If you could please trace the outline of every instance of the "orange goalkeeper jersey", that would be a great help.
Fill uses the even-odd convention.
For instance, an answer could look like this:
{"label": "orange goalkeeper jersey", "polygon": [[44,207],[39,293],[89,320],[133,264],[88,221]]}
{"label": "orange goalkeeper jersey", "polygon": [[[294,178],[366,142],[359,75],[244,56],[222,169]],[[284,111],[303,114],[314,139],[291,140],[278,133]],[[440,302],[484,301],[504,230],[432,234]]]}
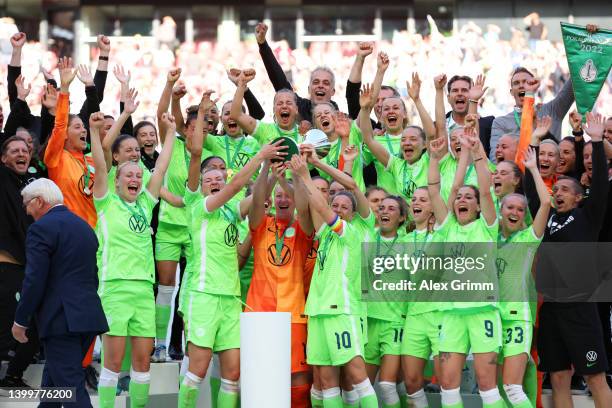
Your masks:
{"label": "orange goalkeeper jersey", "polygon": [[254,262],[253,273],[246,301],[247,305],[254,311],[261,312],[292,312],[292,323],[306,323],[307,319],[304,314],[305,298],[305,266],[307,257],[311,249],[313,236],[308,236],[302,229],[298,221],[289,224],[276,219],[272,216],[266,216],[257,228],[251,231],[254,256]]}

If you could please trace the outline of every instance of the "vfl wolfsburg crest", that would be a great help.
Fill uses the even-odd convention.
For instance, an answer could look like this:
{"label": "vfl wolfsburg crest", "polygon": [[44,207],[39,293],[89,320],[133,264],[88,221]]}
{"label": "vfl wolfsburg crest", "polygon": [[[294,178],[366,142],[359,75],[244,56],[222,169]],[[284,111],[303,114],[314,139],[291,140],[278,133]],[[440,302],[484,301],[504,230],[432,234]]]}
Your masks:
{"label": "vfl wolfsburg crest", "polygon": [[598,29],[595,33],[590,33],[583,27],[565,23],[561,23],[561,29],[576,102],[578,110],[582,115],[591,110],[609,73],[612,63],[612,31],[605,29]]}

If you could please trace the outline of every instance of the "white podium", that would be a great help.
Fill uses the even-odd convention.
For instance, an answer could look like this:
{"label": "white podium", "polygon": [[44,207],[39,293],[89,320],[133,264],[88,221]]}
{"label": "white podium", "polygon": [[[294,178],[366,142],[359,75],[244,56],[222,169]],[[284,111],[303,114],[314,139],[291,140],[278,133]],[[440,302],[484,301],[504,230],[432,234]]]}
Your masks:
{"label": "white podium", "polygon": [[287,312],[249,312],[241,314],[241,357],[240,361],[241,379],[241,408],[288,408],[291,404],[291,314]]}

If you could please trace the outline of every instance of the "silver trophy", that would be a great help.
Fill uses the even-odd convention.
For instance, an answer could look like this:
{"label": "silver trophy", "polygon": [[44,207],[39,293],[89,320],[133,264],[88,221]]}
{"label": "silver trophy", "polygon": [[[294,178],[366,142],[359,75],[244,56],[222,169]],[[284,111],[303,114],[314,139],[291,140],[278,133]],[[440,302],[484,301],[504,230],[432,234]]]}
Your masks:
{"label": "silver trophy", "polygon": [[308,144],[313,145],[315,150],[318,157],[322,158],[326,156],[330,152],[331,144],[327,136],[324,132],[318,129],[312,129],[305,133],[303,142],[300,144]]}

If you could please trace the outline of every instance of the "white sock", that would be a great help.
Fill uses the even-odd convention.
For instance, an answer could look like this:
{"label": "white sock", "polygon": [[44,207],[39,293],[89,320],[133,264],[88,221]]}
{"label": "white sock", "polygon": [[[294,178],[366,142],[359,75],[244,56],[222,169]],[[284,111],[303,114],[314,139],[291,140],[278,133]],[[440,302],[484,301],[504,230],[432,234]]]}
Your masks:
{"label": "white sock", "polygon": [[188,370],[189,366],[189,357],[186,355],[184,355],[180,368],[179,375],[181,376],[185,376]]}
{"label": "white sock", "polygon": [[375,391],[370,382],[369,378],[366,378],[365,380],[358,384],[354,384],[353,386],[359,395],[360,400],[361,399],[371,395],[375,395]]}
{"label": "white sock", "polygon": [[119,372],[114,372],[108,369],[103,367],[100,374],[99,379],[99,384],[97,385],[104,387],[116,387],[118,383],[119,376]]}
{"label": "white sock", "polygon": [[379,385],[381,393],[381,398],[384,403],[390,405],[397,404],[399,401],[399,396],[397,392],[396,385],[397,384],[393,382],[381,381],[380,380]]}
{"label": "white sock", "polygon": [[238,381],[234,381],[228,380],[224,378],[221,378],[221,380],[220,391],[221,391],[227,394],[237,394],[239,391],[239,385]]}
{"label": "white sock", "polygon": [[420,389],[413,394],[409,394],[408,397],[409,400],[415,408],[424,408],[428,407],[428,402],[423,388]]}
{"label": "white sock", "polygon": [[340,387],[335,387],[331,388],[322,390],[323,400],[335,398],[335,397],[340,396]]}
{"label": "white sock", "polygon": [[501,396],[497,387],[493,388],[493,389],[486,391],[479,390],[479,393],[482,399],[483,404],[492,404],[500,400],[501,400]]}
{"label": "white sock", "polygon": [[441,401],[443,405],[453,405],[458,403],[461,402],[460,388],[458,386],[458,388],[447,390],[441,388]]}
{"label": "white sock", "polygon": [[317,400],[323,400],[323,392],[320,390],[315,388],[313,384],[310,391],[311,397]]}
{"label": "white sock", "polygon": [[194,388],[198,388],[203,380],[203,379],[189,371],[187,371],[183,380],[183,385],[185,385]]}
{"label": "white sock", "polygon": [[504,384],[503,387],[505,391],[509,401],[514,405],[521,403],[527,400],[528,398],[523,389],[522,385],[516,384]]}
{"label": "white sock", "polygon": [[170,306],[172,301],[172,297],[175,287],[173,286],[158,285],[158,291],[156,299],[156,305],[165,306]]}
{"label": "white sock", "polygon": [[359,396],[356,390],[355,389],[347,391],[348,390],[342,390],[342,399],[345,404],[350,405],[357,403],[359,400]]}
{"label": "white sock", "polygon": [[132,369],[130,373],[131,379],[131,381],[134,381],[135,383],[144,384],[150,383],[151,378],[150,371],[144,372],[139,372],[135,371]]}

